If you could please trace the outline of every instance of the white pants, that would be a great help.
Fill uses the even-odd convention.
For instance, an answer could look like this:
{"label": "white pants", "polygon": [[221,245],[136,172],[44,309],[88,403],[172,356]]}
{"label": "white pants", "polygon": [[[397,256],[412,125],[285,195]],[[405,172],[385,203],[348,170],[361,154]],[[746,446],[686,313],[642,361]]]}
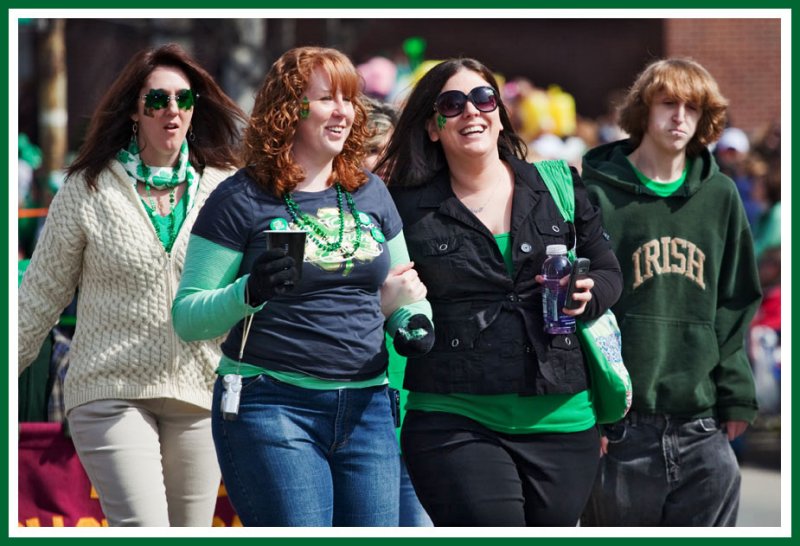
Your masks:
{"label": "white pants", "polygon": [[209,411],[187,403],[165,398],[138,400],[102,400],[90,402],[71,409],[68,415],[69,427],[77,453],[98,495],[109,526],[211,526],[220,482],[220,472],[211,433],[211,420]]}

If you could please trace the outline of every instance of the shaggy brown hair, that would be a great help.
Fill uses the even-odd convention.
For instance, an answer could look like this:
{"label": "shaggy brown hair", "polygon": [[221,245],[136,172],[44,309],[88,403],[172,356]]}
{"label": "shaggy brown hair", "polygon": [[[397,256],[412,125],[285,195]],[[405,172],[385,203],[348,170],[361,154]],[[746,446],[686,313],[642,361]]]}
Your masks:
{"label": "shaggy brown hair", "polygon": [[369,135],[367,124],[367,112],[360,96],[361,82],[360,76],[351,62],[344,54],[334,49],[314,47],[301,47],[288,50],[273,64],[256,96],[254,107],[245,133],[243,146],[244,162],[250,175],[265,189],[278,197],[292,191],[307,175],[294,160],[292,150],[302,99],[314,70],[320,68],[330,77],[333,94],[341,91],[344,96],[350,98],[355,112],[355,118],[342,152],[334,158],[330,183],[339,182],[346,191],[354,191],[368,179],[361,166],[365,155],[365,142]]}
{"label": "shaggy brown hair", "polygon": [[728,102],[722,95],[715,80],[705,68],[693,60],[684,58],[673,58],[653,62],[639,75],[627,95],[620,109],[619,126],[630,135],[630,139],[634,149],[640,145],[648,126],[650,109],[654,95],[662,91],[677,100],[694,103],[700,108],[701,114],[695,134],[687,146],[687,156],[696,157],[705,147],[719,139],[725,125]]}
{"label": "shaggy brown hair", "polygon": [[195,136],[194,140],[189,142],[189,161],[200,174],[205,166],[221,168],[238,166],[239,126],[244,124],[246,115],[222,90],[209,73],[176,44],[168,44],[163,46],[140,51],[128,63],[106,92],[91,119],[86,138],[80,149],[76,158],[67,169],[67,177],[82,172],[89,187],[94,189],[99,175],[116,156],[120,149],[127,147],[132,135],[132,123],[131,115],[137,111],[137,103],[141,98],[141,89],[149,75],[159,66],[178,68],[185,74],[198,96],[192,116],[192,130]]}

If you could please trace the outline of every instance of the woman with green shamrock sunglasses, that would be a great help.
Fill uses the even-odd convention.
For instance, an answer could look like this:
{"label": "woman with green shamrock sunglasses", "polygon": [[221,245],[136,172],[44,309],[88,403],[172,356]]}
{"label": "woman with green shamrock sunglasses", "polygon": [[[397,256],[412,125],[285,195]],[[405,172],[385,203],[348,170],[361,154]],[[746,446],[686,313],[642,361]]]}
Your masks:
{"label": "woman with green shamrock sunglasses", "polygon": [[179,109],[184,110],[188,110],[192,109],[195,103],[195,99],[199,96],[191,89],[183,89],[179,91],[174,95],[170,95],[165,89],[151,89],[148,93],[142,96],[144,100],[146,109],[159,110],[167,107],[170,101],[174,100]]}
{"label": "woman with green shamrock sunglasses", "polygon": [[70,350],[70,364],[65,386],[65,404],[71,435],[83,465],[98,494],[109,526],[211,526],[221,478],[211,434],[211,397],[219,351],[212,341],[184,342],[175,335],[170,318],[172,299],[182,273],[189,233],[206,196],[237,167],[238,125],[245,115],[203,68],[177,45],[171,44],[137,53],[108,89],[93,116],[82,149],[67,170],[67,180],[52,201],[48,217],[19,290],[19,366],[22,371],[35,357],[47,332],[78,288],[79,323]]}

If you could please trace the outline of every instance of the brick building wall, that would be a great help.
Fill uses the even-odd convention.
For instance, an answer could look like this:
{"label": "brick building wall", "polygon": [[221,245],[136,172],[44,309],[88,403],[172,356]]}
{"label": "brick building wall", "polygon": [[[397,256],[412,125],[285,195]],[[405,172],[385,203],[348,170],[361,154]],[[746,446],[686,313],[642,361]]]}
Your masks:
{"label": "brick building wall", "polygon": [[717,80],[723,94],[730,100],[729,115],[730,124],[744,129],[752,137],[758,137],[771,122],[779,121],[781,112],[780,103],[780,19],[666,19],[665,24],[665,56],[688,56],[703,64]]}
{"label": "brick building wall", "polygon": [[[267,39],[262,62],[267,67],[288,47],[298,44],[322,44],[342,47],[358,63],[376,55],[394,56],[405,37],[422,35],[427,41],[426,59],[473,55],[507,78],[524,77],[544,87],[556,83],[575,97],[579,115],[593,119],[607,112],[609,98],[627,88],[645,65],[653,59],[672,55],[691,56],[706,66],[719,81],[723,94],[730,99],[730,121],[756,137],[772,122],[780,119],[780,19],[610,19],[557,19],[525,17],[517,19],[448,19],[444,30],[442,18],[396,19],[342,19],[332,26],[327,19],[265,20]],[[150,43],[176,40],[191,42],[202,63],[224,84],[219,72],[237,41],[236,27],[221,20],[187,20],[179,27],[174,20],[69,19],[67,26],[69,141],[72,150],[82,141],[86,124],[104,88],[135,51]],[[28,51],[32,61],[21,65],[19,84],[20,130],[38,142],[37,69],[35,65],[36,35],[34,25],[21,28],[20,50]]]}

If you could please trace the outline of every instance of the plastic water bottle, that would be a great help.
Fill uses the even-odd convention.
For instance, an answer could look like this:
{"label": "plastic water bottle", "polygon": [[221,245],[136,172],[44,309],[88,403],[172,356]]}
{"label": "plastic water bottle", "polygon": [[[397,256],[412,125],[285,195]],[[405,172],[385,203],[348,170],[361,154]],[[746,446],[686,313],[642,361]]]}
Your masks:
{"label": "plastic water bottle", "polygon": [[561,310],[565,305],[568,287],[568,282],[561,283],[562,278],[568,277],[571,272],[572,267],[567,255],[566,245],[559,244],[555,245],[547,245],[546,250],[547,258],[543,265],[542,273],[544,279],[543,311],[545,331],[550,334],[568,334],[576,331],[575,318],[563,314]]}

